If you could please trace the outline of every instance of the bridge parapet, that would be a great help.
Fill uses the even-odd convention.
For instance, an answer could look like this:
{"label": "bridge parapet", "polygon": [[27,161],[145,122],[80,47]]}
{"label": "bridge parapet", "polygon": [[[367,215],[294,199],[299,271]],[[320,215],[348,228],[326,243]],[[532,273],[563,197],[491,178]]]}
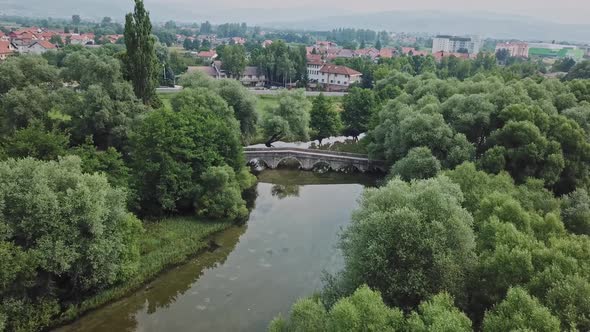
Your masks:
{"label": "bridge parapet", "polygon": [[376,170],[382,172],[386,172],[386,162],[378,160],[370,160],[367,155],[352,153],[300,148],[245,148],[244,151],[249,163],[255,160],[262,161],[270,168],[276,168],[283,160],[292,159],[298,161],[302,169],[310,170],[320,163],[327,164],[332,170],[339,170],[348,167],[353,167],[363,172]]}

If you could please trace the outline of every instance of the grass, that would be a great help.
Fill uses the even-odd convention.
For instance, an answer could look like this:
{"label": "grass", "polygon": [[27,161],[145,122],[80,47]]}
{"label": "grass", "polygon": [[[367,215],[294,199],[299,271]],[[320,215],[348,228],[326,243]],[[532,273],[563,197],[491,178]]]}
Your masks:
{"label": "grass", "polygon": [[88,311],[102,306],[125,296],[135,291],[164,271],[174,266],[184,263],[189,259],[208,247],[208,238],[214,234],[231,227],[232,223],[225,221],[211,221],[193,218],[171,218],[155,222],[148,222],[144,224],[145,231],[140,240],[140,265],[138,273],[134,278],[124,283],[105,290],[94,296],[85,300],[78,305],[69,307],[55,323],[54,327],[71,321]]}

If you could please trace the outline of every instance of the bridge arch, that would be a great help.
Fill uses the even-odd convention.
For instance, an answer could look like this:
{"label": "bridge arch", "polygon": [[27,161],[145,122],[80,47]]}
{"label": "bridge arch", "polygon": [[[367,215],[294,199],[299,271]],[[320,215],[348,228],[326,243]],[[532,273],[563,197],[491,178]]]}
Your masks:
{"label": "bridge arch", "polygon": [[285,165],[285,163],[290,161],[295,162],[299,165],[298,168],[301,169],[304,167],[304,163],[298,158],[295,156],[286,156],[277,160],[274,168],[278,168],[282,165]]}

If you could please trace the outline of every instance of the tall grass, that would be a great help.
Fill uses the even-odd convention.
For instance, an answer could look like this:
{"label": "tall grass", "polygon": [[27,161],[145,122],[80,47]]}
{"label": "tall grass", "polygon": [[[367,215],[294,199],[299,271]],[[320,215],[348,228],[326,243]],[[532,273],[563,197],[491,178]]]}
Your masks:
{"label": "tall grass", "polygon": [[140,266],[138,274],[133,278],[124,283],[102,291],[76,305],[71,305],[64,311],[60,317],[50,325],[55,326],[64,324],[75,319],[87,311],[97,308],[127,295],[135,291],[143,285],[152,280],[159,274],[169,268],[184,263],[191,257],[208,247],[207,239],[212,235],[230,227],[233,223],[224,221],[210,221],[192,218],[172,218],[144,224],[145,231],[140,241]]}

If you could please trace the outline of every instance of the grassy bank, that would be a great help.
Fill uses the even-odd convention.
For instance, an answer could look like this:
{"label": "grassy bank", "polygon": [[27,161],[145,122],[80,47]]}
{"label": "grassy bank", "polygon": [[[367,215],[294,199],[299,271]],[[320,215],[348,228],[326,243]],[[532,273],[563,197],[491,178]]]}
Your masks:
{"label": "grassy bank", "polygon": [[99,307],[123,297],[135,291],[148,282],[154,279],[162,272],[172,267],[183,263],[206,248],[208,244],[208,238],[212,235],[228,228],[233,224],[230,222],[210,221],[193,218],[173,218],[144,224],[145,232],[142,236],[140,244],[140,265],[138,274],[132,279],[125,283],[103,291],[76,306],[72,305],[53,326],[64,324],[75,319],[86,312]]}

